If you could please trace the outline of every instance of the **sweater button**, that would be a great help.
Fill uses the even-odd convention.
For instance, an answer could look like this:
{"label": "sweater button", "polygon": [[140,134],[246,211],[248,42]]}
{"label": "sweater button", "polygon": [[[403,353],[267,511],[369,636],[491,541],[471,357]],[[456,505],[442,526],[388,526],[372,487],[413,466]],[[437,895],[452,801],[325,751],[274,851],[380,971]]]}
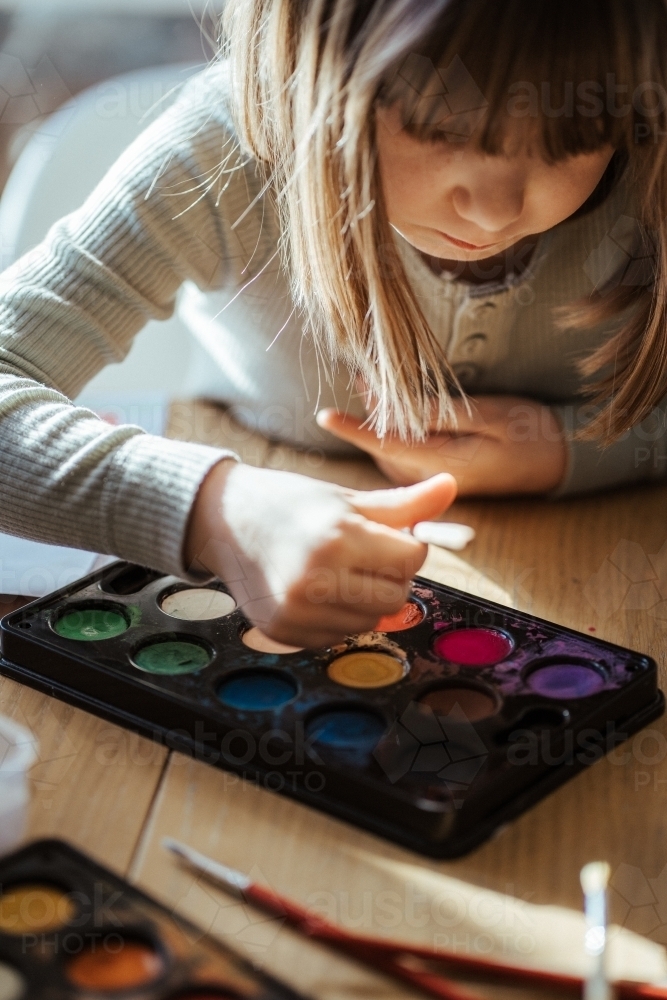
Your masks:
{"label": "sweater button", "polygon": [[487,315],[497,308],[497,305],[494,301],[486,300],[476,303],[473,308],[473,311],[476,316],[480,316]]}
{"label": "sweater button", "polygon": [[475,332],[464,339],[460,352],[465,358],[473,358],[482,352],[488,339],[486,334],[482,332]]}
{"label": "sweater button", "polygon": [[461,363],[457,363],[452,366],[452,369],[460,384],[464,387],[471,384],[475,380],[479,373],[479,369],[477,365],[470,363],[465,362]]}

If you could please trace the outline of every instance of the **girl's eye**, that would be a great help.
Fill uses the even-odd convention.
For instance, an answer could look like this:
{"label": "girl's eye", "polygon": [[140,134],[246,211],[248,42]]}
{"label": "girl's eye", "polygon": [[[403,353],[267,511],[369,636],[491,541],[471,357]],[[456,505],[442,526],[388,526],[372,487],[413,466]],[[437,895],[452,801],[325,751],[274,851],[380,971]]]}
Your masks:
{"label": "girl's eye", "polygon": [[447,135],[441,132],[433,132],[425,139],[430,145],[445,146],[453,145]]}
{"label": "girl's eye", "polygon": [[453,138],[444,131],[440,130],[431,130],[427,131],[407,128],[406,131],[411,137],[420,143],[432,147],[439,148],[452,153],[459,151],[467,146],[469,140],[462,138]]}

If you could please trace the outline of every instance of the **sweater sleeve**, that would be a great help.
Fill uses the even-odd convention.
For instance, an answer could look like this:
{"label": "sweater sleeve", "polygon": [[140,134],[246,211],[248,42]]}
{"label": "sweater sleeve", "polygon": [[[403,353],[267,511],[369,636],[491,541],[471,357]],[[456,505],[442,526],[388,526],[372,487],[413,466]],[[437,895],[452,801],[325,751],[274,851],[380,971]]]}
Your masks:
{"label": "sweater sleeve", "polygon": [[667,396],[645,420],[626,431],[619,440],[604,448],[596,441],[573,440],[573,436],[593,418],[590,406],[579,401],[571,404],[561,404],[553,407],[568,437],[567,445],[568,451],[566,473],[562,483],[551,495],[556,498],[662,479],[667,475]]}
{"label": "sweater sleeve", "polygon": [[[231,454],[212,448],[153,437],[133,426],[112,427],[69,400],[106,364],[123,360],[136,334],[150,318],[165,319],[172,313],[178,288],[187,279],[204,289],[220,288],[252,277],[252,267],[261,267],[267,240],[265,213],[253,209],[261,199],[261,184],[252,166],[241,159],[224,111],[224,79],[217,67],[192,80],[177,102],[143,133],[124,154],[80,209],[54,225],[43,242],[0,275],[0,459],[4,471],[0,482],[0,530],[45,542],[112,554],[187,577],[181,554],[189,515],[201,482],[214,464]],[[242,240],[233,224],[245,212]]]}

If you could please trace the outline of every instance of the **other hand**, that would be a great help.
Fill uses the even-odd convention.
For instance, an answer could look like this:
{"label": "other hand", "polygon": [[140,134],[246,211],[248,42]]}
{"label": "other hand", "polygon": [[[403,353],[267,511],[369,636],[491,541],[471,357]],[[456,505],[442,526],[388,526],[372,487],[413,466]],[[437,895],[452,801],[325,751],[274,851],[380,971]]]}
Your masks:
{"label": "other hand", "polygon": [[408,444],[391,435],[381,439],[360,420],[331,409],[319,411],[318,422],[324,429],[368,452],[381,470],[392,482],[401,485],[415,484],[444,471],[455,475],[460,495],[494,495],[550,492],[559,485],[565,473],[567,452],[562,429],[553,411],[548,407],[527,398],[500,396],[479,396],[470,400],[470,415],[462,401],[454,400],[459,425],[450,432],[434,430],[424,442]]}

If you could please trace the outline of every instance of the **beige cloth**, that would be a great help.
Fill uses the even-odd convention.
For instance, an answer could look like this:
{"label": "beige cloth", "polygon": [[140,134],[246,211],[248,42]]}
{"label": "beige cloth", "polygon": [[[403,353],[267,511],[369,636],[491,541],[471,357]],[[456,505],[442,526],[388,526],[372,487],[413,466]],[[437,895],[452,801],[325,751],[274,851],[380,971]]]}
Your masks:
{"label": "beige cloth", "polygon": [[[408,885],[420,901],[420,912],[427,910],[441,929],[434,946],[443,951],[453,951],[508,964],[585,978],[592,972],[593,960],[586,954],[584,946],[585,922],[583,914],[560,906],[535,904],[471,884],[419,866],[395,861],[363,852],[363,861],[381,871],[388,892],[394,888],[404,894]],[[613,926],[608,929],[606,968],[609,979],[662,983],[667,983],[667,954],[662,946],[624,928]]]}

